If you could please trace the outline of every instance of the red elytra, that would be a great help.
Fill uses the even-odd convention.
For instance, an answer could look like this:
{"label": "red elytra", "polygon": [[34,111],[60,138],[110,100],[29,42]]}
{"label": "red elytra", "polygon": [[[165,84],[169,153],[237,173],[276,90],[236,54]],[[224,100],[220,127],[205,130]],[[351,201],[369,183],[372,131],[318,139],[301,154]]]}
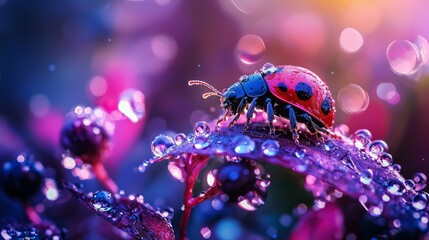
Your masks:
{"label": "red elytra", "polygon": [[[315,74],[309,70],[298,66],[284,65],[286,66],[275,66],[281,70],[271,74],[267,74],[264,78],[268,86],[270,92],[277,98],[292,105],[297,108],[309,114],[313,119],[317,120],[327,128],[331,128],[334,122],[335,108],[335,102],[326,84]],[[311,86],[314,95],[308,100],[301,100],[295,90],[298,83],[305,83]],[[324,113],[322,110],[322,103],[328,98],[330,102],[330,109]],[[283,82],[287,87],[287,91],[282,91],[279,87]]]}

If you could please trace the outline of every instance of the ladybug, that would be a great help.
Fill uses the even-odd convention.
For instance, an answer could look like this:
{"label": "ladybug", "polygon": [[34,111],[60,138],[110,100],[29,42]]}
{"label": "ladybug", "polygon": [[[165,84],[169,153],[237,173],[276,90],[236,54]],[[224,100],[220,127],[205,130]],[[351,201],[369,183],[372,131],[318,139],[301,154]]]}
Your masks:
{"label": "ladybug", "polygon": [[226,110],[225,115],[218,122],[226,121],[227,117],[231,115],[236,115],[230,123],[231,127],[248,105],[248,109],[246,115],[247,120],[245,126],[245,130],[249,125],[255,108],[267,111],[270,133],[274,134],[274,128],[273,121],[275,116],[289,119],[290,123],[290,127],[294,141],[298,143],[297,122],[304,123],[310,132],[314,134],[322,132],[329,134],[328,129],[332,128],[334,122],[335,108],[335,102],[326,84],[315,74],[309,70],[302,67],[287,65],[275,66],[267,62],[261,69],[250,75],[241,77],[240,80],[221,92],[209,84],[205,82],[197,80],[192,80],[187,83],[190,85],[202,85],[213,91],[203,94],[203,99],[212,96],[220,96],[222,108]]}

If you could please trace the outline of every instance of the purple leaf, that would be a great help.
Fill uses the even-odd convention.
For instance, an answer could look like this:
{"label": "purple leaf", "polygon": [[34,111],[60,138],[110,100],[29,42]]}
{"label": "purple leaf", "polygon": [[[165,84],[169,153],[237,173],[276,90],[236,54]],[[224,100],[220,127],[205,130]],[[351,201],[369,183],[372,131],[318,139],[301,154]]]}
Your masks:
{"label": "purple leaf", "polygon": [[[183,172],[182,176],[186,180],[186,167],[189,163],[198,159],[206,159],[216,156],[226,157],[227,161],[238,159],[247,159],[275,165],[307,175],[309,180],[306,184],[307,189],[311,190],[322,209],[327,202],[332,202],[344,194],[359,202],[372,218],[384,218],[382,227],[386,229],[386,236],[395,235],[402,232],[410,232],[421,236],[428,231],[428,215],[427,210],[428,194],[409,184],[399,172],[399,165],[392,165],[392,157],[386,152],[387,144],[383,141],[371,141],[371,134],[366,130],[361,130],[350,136],[343,134],[341,129],[330,135],[311,135],[303,126],[299,130],[299,145],[292,140],[291,133],[286,125],[287,122],[277,121],[275,135],[270,135],[267,123],[258,120],[263,118],[262,113],[258,113],[254,121],[247,130],[243,131],[245,119],[240,118],[234,126],[230,127],[224,121],[218,130],[207,133],[195,132],[186,136],[185,142],[181,133],[180,137],[181,141],[163,147],[163,151],[155,152],[156,157],[149,161],[153,163],[162,160],[168,160]],[[151,148],[157,149],[156,145]]]}
{"label": "purple leaf", "polygon": [[81,203],[81,204],[112,224],[114,226],[120,229],[130,235],[138,239],[145,239],[149,240],[166,239],[164,240],[174,239],[174,233],[170,221],[166,218],[171,216],[171,212],[165,211],[158,211],[151,207],[148,203],[144,203],[142,196],[137,197],[133,195],[123,196],[118,194],[112,195],[108,192],[100,191],[93,193],[85,194],[75,185],[64,181],[64,187],[70,191]]}

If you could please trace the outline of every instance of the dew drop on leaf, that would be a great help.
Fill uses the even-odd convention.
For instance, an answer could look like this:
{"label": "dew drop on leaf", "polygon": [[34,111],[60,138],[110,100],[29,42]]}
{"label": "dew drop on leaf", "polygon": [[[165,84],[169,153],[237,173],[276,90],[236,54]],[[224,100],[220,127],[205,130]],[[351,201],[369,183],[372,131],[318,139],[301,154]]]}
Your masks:
{"label": "dew drop on leaf", "polygon": [[255,148],[255,142],[249,137],[245,135],[237,135],[232,141],[232,143],[234,147],[234,151],[239,154],[244,154],[252,152]]}
{"label": "dew drop on leaf", "polygon": [[273,156],[277,155],[277,154],[279,150],[280,146],[278,141],[269,139],[263,142],[261,147],[264,154],[264,155],[269,156]]}
{"label": "dew drop on leaf", "polygon": [[97,191],[93,196],[92,203],[95,209],[99,211],[105,212],[110,210],[112,207],[113,199],[112,194],[106,191]]}
{"label": "dew drop on leaf", "polygon": [[370,131],[366,129],[359,129],[361,130],[357,130],[353,136],[353,140],[355,147],[357,147],[359,149],[365,149],[368,143],[369,145],[370,140],[372,137],[372,135]]}
{"label": "dew drop on leaf", "polygon": [[295,156],[300,159],[303,159],[305,157],[306,153],[306,149],[301,148],[295,151]]}
{"label": "dew drop on leaf", "polygon": [[199,135],[201,136],[196,136],[194,140],[194,147],[197,149],[202,149],[207,148],[210,144],[210,143],[207,137],[203,135]]}
{"label": "dew drop on leaf", "polygon": [[206,121],[200,121],[196,123],[194,129],[194,135],[197,136],[207,136],[210,132],[210,128]]}
{"label": "dew drop on leaf", "polygon": [[165,153],[166,155],[167,150],[174,145],[174,142],[171,137],[161,134],[154,138],[154,139],[151,144],[151,149],[153,154],[158,157],[162,157]]}
{"label": "dew drop on leaf", "polygon": [[394,195],[402,195],[402,194],[404,190],[404,185],[400,181],[396,179],[393,179],[389,181],[387,188],[388,192]]}
{"label": "dew drop on leaf", "polygon": [[371,182],[373,178],[373,171],[370,169],[366,169],[362,171],[360,178],[360,182],[366,185],[369,185]]}
{"label": "dew drop on leaf", "polygon": [[412,206],[417,210],[422,210],[426,208],[428,201],[428,194],[425,192],[419,192],[412,200]]}
{"label": "dew drop on leaf", "polygon": [[388,167],[392,164],[393,160],[393,158],[390,154],[386,153],[382,153],[379,157],[379,160],[382,166],[384,167]]}
{"label": "dew drop on leaf", "polygon": [[412,179],[414,181],[415,185],[415,190],[418,191],[419,191],[425,188],[427,184],[427,178],[425,174],[420,172],[414,175]]}
{"label": "dew drop on leaf", "polygon": [[184,143],[186,140],[187,142],[187,138],[186,134],[182,133],[178,133],[177,135],[176,133],[175,140],[176,145],[180,145]]}

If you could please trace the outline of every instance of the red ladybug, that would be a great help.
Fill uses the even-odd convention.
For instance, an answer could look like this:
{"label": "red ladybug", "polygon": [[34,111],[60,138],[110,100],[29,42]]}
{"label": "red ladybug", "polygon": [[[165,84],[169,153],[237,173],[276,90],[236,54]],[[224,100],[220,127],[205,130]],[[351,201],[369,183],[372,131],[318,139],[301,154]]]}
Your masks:
{"label": "red ladybug", "polygon": [[298,143],[297,122],[304,123],[312,133],[329,133],[327,129],[332,128],[334,122],[335,108],[335,102],[326,84],[315,74],[307,69],[301,67],[286,65],[274,66],[273,64],[267,63],[258,71],[248,76],[242,76],[240,80],[222,92],[219,91],[206,82],[195,80],[189,81],[188,85],[202,85],[213,91],[203,94],[204,99],[210,96],[219,96],[221,100],[221,105],[226,111],[224,117],[217,122],[225,121],[229,113],[235,115],[234,119],[231,121],[230,126],[237,120],[247,106],[249,107],[246,114],[247,120],[245,128],[249,126],[255,107],[267,111],[269,125],[270,129],[270,133],[274,133],[274,128],[273,121],[275,115],[281,117],[286,118],[290,120],[290,128],[292,132],[294,140]]}

